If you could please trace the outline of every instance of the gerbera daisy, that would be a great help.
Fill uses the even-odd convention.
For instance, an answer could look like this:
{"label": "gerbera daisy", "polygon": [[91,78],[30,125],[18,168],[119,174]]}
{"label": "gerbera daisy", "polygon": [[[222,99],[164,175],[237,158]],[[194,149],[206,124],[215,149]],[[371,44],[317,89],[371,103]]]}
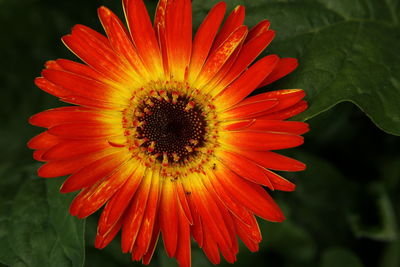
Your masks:
{"label": "gerbera daisy", "polygon": [[307,109],[303,91],[299,89],[272,91],[245,98],[255,89],[269,84],[293,71],[298,66],[295,59],[268,55],[251,64],[275,37],[266,19],[249,30],[244,24],[244,6],[235,7],[221,27],[227,5],[222,1],[213,7],[192,39],[191,0],[161,0],[158,4],[153,25],[142,0],[124,0],[123,5],[128,28],[106,7],[99,8],[98,13],[107,37],[83,25],[76,25],[70,34],[62,38],[65,45],[85,63],[79,63],[64,59],[46,62],[46,67],[35,81],[38,87],[72,105],[45,111],[31,117],[30,123],[48,129],[29,141],[29,147],[35,149],[34,158],[45,163],[38,171],[39,176],[47,178],[70,175],[62,185],[61,192],[66,193],[80,190],[70,208],[71,214],[83,219],[104,206],[99,221],[95,246],[102,249],[121,231],[122,252],[132,253],[132,259],[149,264],[160,234],[168,257],[176,257],[180,266],[191,266],[191,237],[198,243],[213,264],[220,263],[220,252],[228,262],[235,262],[238,249],[238,236],[251,251],[257,251],[261,236],[255,216],[274,222],[284,221],[283,213],[265,189],[289,191],[294,190],[294,185],[270,170],[299,171],[305,168],[304,164],[271,151],[302,145],[302,134],[308,131],[306,123],[285,120]]}

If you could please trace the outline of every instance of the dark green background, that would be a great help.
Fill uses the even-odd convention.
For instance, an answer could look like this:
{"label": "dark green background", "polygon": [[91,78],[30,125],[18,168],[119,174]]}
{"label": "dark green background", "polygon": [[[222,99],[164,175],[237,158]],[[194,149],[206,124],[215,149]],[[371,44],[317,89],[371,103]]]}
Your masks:
{"label": "dark green background", "polygon": [[[400,4],[398,0],[300,0],[296,1],[262,0],[228,0],[230,9],[237,4],[245,4],[247,8],[247,23],[251,26],[263,18],[271,19],[271,28],[277,30],[277,36],[267,52],[299,58],[300,68],[288,77],[260,91],[287,88],[302,88],[307,91],[310,109],[298,118],[309,121],[312,131],[305,135],[306,141],[304,146],[283,153],[296,157],[308,165],[307,171],[295,174],[284,174],[298,185],[294,193],[272,192],[284,210],[288,221],[278,224],[259,221],[264,238],[259,253],[253,254],[242,248],[235,266],[291,266],[352,267],[367,266],[400,267],[400,246],[398,225],[400,210],[400,139],[400,92]],[[63,179],[46,180],[37,178],[35,170],[40,164],[34,162],[25,143],[40,130],[26,124],[29,116],[42,110],[59,106],[60,102],[36,88],[33,83],[34,77],[39,76],[44,62],[50,59],[67,58],[76,60],[60,41],[61,36],[68,33],[73,25],[80,23],[101,30],[95,8],[105,5],[122,15],[121,1],[109,0],[98,1],[12,0],[0,0],[1,57],[0,78],[0,266],[82,266],[84,261],[86,266],[137,266],[120,252],[118,239],[102,252],[93,248],[97,216],[91,216],[85,223],[69,216],[67,207],[73,196],[60,195],[57,190]],[[195,28],[200,22],[215,1],[196,0],[193,3]],[[160,248],[154,258],[152,266],[176,266]],[[193,249],[193,267],[211,266],[194,244]],[[156,2],[147,0],[152,13]]]}

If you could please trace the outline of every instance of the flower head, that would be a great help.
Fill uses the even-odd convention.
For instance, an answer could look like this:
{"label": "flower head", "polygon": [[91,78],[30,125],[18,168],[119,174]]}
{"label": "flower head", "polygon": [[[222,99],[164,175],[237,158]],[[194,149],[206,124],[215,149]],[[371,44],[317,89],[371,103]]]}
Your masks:
{"label": "flower head", "polygon": [[270,170],[299,171],[305,168],[304,164],[271,151],[298,146],[303,143],[302,134],[309,130],[306,123],[285,120],[307,109],[303,91],[298,89],[267,92],[246,98],[255,89],[271,83],[297,68],[297,60],[273,55],[266,56],[253,63],[275,36],[266,19],[249,30],[244,24],[244,6],[236,7],[221,26],[226,10],[225,2],[221,2],[214,6],[192,39],[191,0],[160,0],[153,25],[142,0],[124,0],[123,5],[128,28],[106,7],[99,8],[98,13],[107,37],[83,25],[74,26],[71,34],[61,38],[66,46],[82,60],[84,64],[62,59],[47,62],[41,76],[34,81],[39,88],[72,105],[48,110],[33,116],[29,123],[48,129],[29,141],[29,147],[35,149],[34,158],[45,163],[38,171],[40,177],[54,177],[70,175],[61,187],[63,193],[81,190],[69,208],[72,215],[85,218],[104,206],[99,222],[95,246],[102,249],[121,231],[122,251],[132,254],[132,260],[141,260],[146,264],[150,263],[160,232],[168,256],[177,258],[180,266],[190,266],[191,236],[214,264],[220,263],[220,252],[228,262],[235,262],[238,249],[238,236],[251,251],[257,251],[261,237],[255,216],[278,223],[284,219],[283,212],[264,189],[289,191],[294,190],[294,185]]}

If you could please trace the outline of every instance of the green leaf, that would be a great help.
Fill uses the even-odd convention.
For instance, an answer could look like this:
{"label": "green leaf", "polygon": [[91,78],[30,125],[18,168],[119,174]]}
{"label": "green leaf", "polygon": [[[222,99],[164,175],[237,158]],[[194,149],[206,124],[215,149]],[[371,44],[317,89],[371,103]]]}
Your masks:
{"label": "green leaf", "polygon": [[[377,126],[388,133],[400,135],[400,106],[398,102],[400,98],[400,34],[400,6],[397,0],[378,1],[374,0],[359,0],[355,1],[341,0],[308,0],[286,1],[275,0],[263,1],[228,1],[237,4],[245,4],[247,9],[247,23],[251,26],[263,19],[271,20],[271,28],[276,31],[276,37],[267,52],[276,53],[282,57],[295,57],[299,59],[300,68],[281,82],[271,85],[267,89],[292,88],[303,88],[307,93],[307,97],[311,107],[298,118],[306,120],[315,116],[341,102],[348,101],[353,103],[366,113]],[[199,24],[199,16],[203,16],[206,9],[213,5],[216,1],[202,1],[198,0],[194,2],[196,14],[195,21]]]}
{"label": "green leaf", "polygon": [[365,237],[376,240],[381,241],[391,241],[396,240],[397,236],[397,225],[395,212],[393,206],[389,197],[385,190],[379,184],[374,184],[371,189],[372,192],[369,197],[374,200],[376,208],[376,212],[372,206],[369,212],[370,214],[377,213],[379,220],[377,224],[371,225],[366,225],[362,221],[359,215],[353,215],[351,219],[351,225],[356,236],[359,237]]}
{"label": "green leaf", "polygon": [[307,171],[296,173],[291,175],[295,177],[296,191],[288,195],[278,194],[278,197],[284,197],[286,202],[291,209],[288,219],[306,227],[312,236],[317,236],[319,245],[333,244],[339,242],[348,238],[351,233],[348,229],[349,225],[348,217],[355,206],[355,197],[357,197],[357,185],[345,177],[336,166],[320,157],[311,154],[304,151],[298,151],[292,155],[297,159],[307,164]]}
{"label": "green leaf", "polygon": [[331,248],[324,252],[322,256],[322,261],[320,266],[323,267],[339,267],[337,266],[344,267],[363,267],[363,265],[359,259],[354,253],[349,250],[342,248]]}
{"label": "green leaf", "polygon": [[83,239],[84,225],[84,220],[79,220],[69,215],[68,208],[72,196],[59,194],[59,189],[62,179],[49,180],[40,179],[32,175],[37,167],[35,166],[13,171],[0,172],[2,180],[2,192],[11,192],[0,195],[0,263],[10,266],[27,266],[31,267],[60,266],[71,266],[76,267],[83,266],[84,258],[84,243]]}
{"label": "green leaf", "polygon": [[297,225],[292,221],[288,220],[283,223],[272,223],[264,221],[260,221],[259,225],[263,236],[263,240],[260,244],[260,250],[267,252],[267,253],[272,251],[276,253],[281,254],[282,258],[291,259],[286,262],[295,262],[299,264],[303,262],[308,262],[312,260],[316,252],[315,242],[313,238],[307,230]]}
{"label": "green leaf", "polygon": [[399,255],[400,247],[400,239],[393,242],[392,242],[386,246],[386,247],[383,254],[382,260],[381,267],[396,267],[400,266],[400,253]]}

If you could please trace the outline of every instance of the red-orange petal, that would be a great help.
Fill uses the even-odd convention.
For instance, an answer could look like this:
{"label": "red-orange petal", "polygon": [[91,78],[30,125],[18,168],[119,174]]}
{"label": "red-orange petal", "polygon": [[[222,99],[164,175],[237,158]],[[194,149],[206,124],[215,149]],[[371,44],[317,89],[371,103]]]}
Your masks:
{"label": "red-orange petal", "polygon": [[268,132],[246,131],[232,131],[223,139],[221,139],[221,142],[228,145],[229,148],[240,148],[246,150],[262,151],[267,150],[276,150],[289,148],[294,147],[301,145],[304,141],[303,137],[296,135],[284,133],[274,132]]}
{"label": "red-orange petal", "polygon": [[110,147],[107,141],[103,140],[90,142],[84,141],[62,141],[48,150],[46,152],[43,156],[43,159],[47,161],[54,160],[63,160],[78,157],[87,154],[100,151]]}
{"label": "red-orange petal", "polygon": [[260,186],[253,183],[247,181],[241,178],[228,169],[222,165],[219,166],[221,167],[217,169],[215,177],[219,180],[220,183],[224,185],[225,189],[230,196],[235,198],[235,200],[260,217],[267,220],[276,222],[280,222],[284,220],[283,214],[280,208],[264,189]]}
{"label": "red-orange petal", "polygon": [[[268,31],[263,33],[244,44],[233,64],[225,76],[215,87],[223,89],[237,78],[260,54],[269,44],[271,42],[275,35],[273,31]],[[214,90],[213,93],[218,95],[218,91]]]}
{"label": "red-orange petal", "polygon": [[30,140],[27,145],[31,149],[38,149],[40,150],[47,149],[59,143],[60,142],[60,138],[49,134],[45,131],[37,135]]}
{"label": "red-orange petal", "polygon": [[116,151],[112,149],[104,150],[81,156],[76,158],[65,160],[58,160],[50,161],[43,165],[38,169],[38,176],[45,178],[49,178],[63,176],[68,175],[86,166],[103,157],[113,153]]}
{"label": "red-orange petal", "polygon": [[272,83],[277,80],[278,80],[294,71],[298,66],[298,62],[297,59],[293,58],[281,58],[277,64],[275,69],[273,71],[258,87],[262,87]]}
{"label": "red-orange petal", "polygon": [[65,59],[59,59],[55,62],[61,67],[61,71],[62,70],[73,73],[77,75],[78,75],[89,78],[95,80],[102,82],[101,81],[105,80],[105,76],[95,70],[89,66],[69,60]]}
{"label": "red-orange petal", "polygon": [[158,211],[161,187],[160,183],[159,176],[154,173],[153,174],[151,188],[149,194],[144,215],[142,220],[142,224],[139,231],[132,250],[132,260],[139,261],[145,255],[149,248],[153,236],[154,226],[156,223],[158,215]]}
{"label": "red-orange petal", "polygon": [[204,244],[202,248],[205,254],[210,261],[215,265],[219,264],[220,262],[220,255],[217,244],[213,237],[212,233],[207,229],[204,229]]}
{"label": "red-orange petal", "polygon": [[269,110],[278,105],[279,101],[275,99],[269,99],[267,100],[263,100],[247,104],[243,104],[243,106],[240,102],[239,104],[224,112],[223,116],[225,120],[234,119],[240,119],[253,118],[259,114]]}
{"label": "red-orange petal", "polygon": [[169,180],[166,180],[163,186],[162,197],[161,199],[159,213],[160,227],[162,234],[165,249],[169,257],[174,257],[177,246],[178,238],[178,214],[177,196],[175,195],[173,182]]}
{"label": "red-orange petal", "polygon": [[78,196],[75,198],[70,207],[70,212],[71,214],[80,218],[84,218],[90,215],[96,211],[108,201],[125,183],[130,176],[131,172],[135,170],[135,166],[128,162],[120,166],[116,171],[112,173],[108,176],[106,176],[91,186],[86,188],[80,192]]}
{"label": "red-orange petal", "polygon": [[173,1],[168,1],[168,4],[166,8],[165,21],[165,26],[166,48],[168,58],[170,74],[179,81],[182,81],[185,77],[185,71],[189,65],[190,61],[192,46],[192,13],[191,0],[177,0]]}
{"label": "red-orange petal", "polygon": [[61,38],[62,40],[67,47],[86,63],[101,73],[108,78],[117,81],[126,81],[128,76],[124,68],[125,64],[117,54],[113,51],[107,38],[95,31],[83,25],[77,25],[72,28],[72,33]]}
{"label": "red-orange petal", "polygon": [[52,95],[59,97],[63,97],[73,94],[70,91],[60,86],[58,86],[53,83],[42,77],[36,77],[34,81],[35,85],[41,89],[42,90]]}
{"label": "red-orange petal", "polygon": [[109,155],[94,162],[86,166],[80,170],[69,177],[63,184],[60,190],[62,193],[66,193],[75,191],[92,185],[96,182],[111,175],[116,171],[128,160],[129,156],[125,151],[119,152]]}
{"label": "red-orange petal", "polygon": [[178,262],[180,267],[190,267],[191,265],[191,248],[190,231],[190,227],[185,214],[183,210],[181,208],[177,213],[179,226],[178,231],[179,235],[177,245],[175,256]]}
{"label": "red-orange petal", "polygon": [[224,23],[224,24],[215,39],[213,50],[218,48],[228,37],[234,31],[243,24],[245,17],[245,10],[244,6],[239,5],[232,11]]}
{"label": "red-orange petal", "polygon": [[181,207],[187,219],[190,224],[193,224],[193,218],[191,212],[186,195],[186,193],[182,184],[183,183],[174,183],[175,193],[177,196]]}
{"label": "red-orange petal", "polygon": [[62,124],[52,127],[48,131],[48,133],[59,137],[78,140],[87,139],[99,138],[103,139],[106,137],[117,136],[122,133],[112,125],[104,123],[100,123],[90,122],[86,123],[82,122],[75,123],[70,123]]}
{"label": "red-orange petal", "polygon": [[204,182],[207,187],[210,191],[212,187],[218,197],[221,201],[234,216],[245,224],[249,225],[251,224],[251,220],[249,211],[240,204],[235,200],[234,201],[234,196],[230,196],[230,194],[226,192],[224,186],[220,183],[218,179],[214,177],[214,176],[213,172],[211,175],[211,179],[205,179]]}
{"label": "red-orange petal", "polygon": [[308,103],[303,100],[292,106],[282,110],[269,114],[258,117],[258,119],[275,120],[284,120],[292,117],[299,114],[304,111],[308,108]]}
{"label": "red-orange petal", "polygon": [[207,16],[202,23],[199,28],[195,36],[193,43],[193,47],[190,65],[189,72],[189,80],[191,81],[196,79],[202,68],[208,56],[219,27],[223,19],[226,9],[226,2],[218,2],[209,12]]}
{"label": "red-orange petal", "polygon": [[108,102],[112,98],[118,97],[118,90],[110,86],[92,79],[88,78],[64,71],[46,69],[42,71],[42,76],[48,80],[56,85],[61,87],[69,91],[71,95],[77,95],[89,98],[95,100]]}
{"label": "red-orange petal", "polygon": [[156,221],[156,226],[155,224],[149,247],[146,253],[143,257],[142,259],[142,263],[145,265],[149,265],[153,255],[159,238],[160,232],[159,226],[157,222]]}
{"label": "red-orange petal", "polygon": [[294,191],[296,187],[296,185],[282,177],[273,172],[266,169],[264,171],[268,178],[271,182],[275,190],[286,191]]}
{"label": "red-orange petal", "polygon": [[234,31],[222,44],[213,51],[211,51],[209,56],[202,69],[197,79],[199,84],[200,87],[204,85],[215,76],[239,45],[240,45],[247,34],[247,26],[241,26]]}
{"label": "red-orange petal", "polygon": [[123,24],[115,14],[106,7],[100,7],[98,10],[98,14],[101,21],[109,39],[111,45],[115,52],[127,60],[134,71],[136,75],[147,75],[148,73],[131,40],[128,36],[125,28]]}
{"label": "red-orange petal", "polygon": [[217,98],[220,108],[218,109],[223,110],[232,106],[238,103],[251,93],[267,75],[269,75],[274,68],[279,59],[277,55],[270,55],[259,60],[246,71],[234,82],[221,93]]}
{"label": "red-orange petal", "polygon": [[200,216],[202,220],[203,230],[206,228],[211,232],[216,241],[222,246],[231,247],[233,242],[232,238],[226,226],[222,215],[216,202],[220,200],[213,196],[214,192],[209,192],[204,186],[200,176],[198,176],[194,179],[191,179],[192,187],[192,192],[193,200],[198,210]]}
{"label": "red-orange petal", "polygon": [[111,117],[106,115],[95,110],[83,107],[75,106],[64,107],[56,108],[48,110],[38,113],[34,115],[29,119],[29,123],[36,126],[48,128],[58,125],[67,123],[80,122],[101,122],[105,118],[109,118]]}
{"label": "red-orange petal", "polygon": [[258,131],[263,131],[278,132],[299,135],[303,134],[309,131],[308,123],[293,121],[267,120],[263,119],[251,119],[246,120],[234,123],[227,126],[226,129],[231,131],[235,130]]}
{"label": "red-orange petal", "polygon": [[105,207],[100,217],[98,228],[98,234],[103,235],[107,234],[117,222],[117,221],[121,219],[127,208],[130,204],[133,197],[142,181],[144,174],[144,169],[139,167],[136,171],[132,173],[128,180],[126,182],[110,200]]}
{"label": "red-orange petal", "polygon": [[224,151],[219,156],[220,160],[224,163],[226,167],[233,171],[238,175],[252,182],[269,187],[269,188],[273,188],[267,176],[264,174],[263,169],[251,161],[234,152]]}
{"label": "red-orange petal", "polygon": [[126,211],[126,215],[124,219],[122,230],[122,240],[121,245],[123,253],[131,252],[134,244],[136,240],[138,234],[142,223],[145,210],[147,201],[151,187],[151,181],[146,176],[142,181],[142,182],[130,204],[130,208]]}
{"label": "red-orange petal", "polygon": [[123,0],[125,14],[127,21],[128,26],[131,36],[139,55],[142,59],[145,65],[148,69],[152,70],[155,77],[160,77],[163,73],[163,66],[161,53],[159,47],[153,27],[145,5],[143,0]]}
{"label": "red-orange petal", "polygon": [[103,235],[99,235],[101,234],[97,233],[95,241],[95,247],[99,249],[103,249],[104,248],[113,240],[120,230],[122,225],[122,220],[119,220],[118,222],[114,224],[110,230],[105,234]]}
{"label": "red-orange petal", "polygon": [[264,21],[260,21],[259,23],[249,30],[249,33],[247,37],[245,42],[248,42],[268,31],[269,31],[270,22],[267,20],[262,20]]}
{"label": "red-orange petal", "polygon": [[284,171],[302,171],[306,168],[305,164],[301,162],[285,156],[269,151],[255,151],[241,150],[237,152],[254,162],[265,168],[270,169]]}

